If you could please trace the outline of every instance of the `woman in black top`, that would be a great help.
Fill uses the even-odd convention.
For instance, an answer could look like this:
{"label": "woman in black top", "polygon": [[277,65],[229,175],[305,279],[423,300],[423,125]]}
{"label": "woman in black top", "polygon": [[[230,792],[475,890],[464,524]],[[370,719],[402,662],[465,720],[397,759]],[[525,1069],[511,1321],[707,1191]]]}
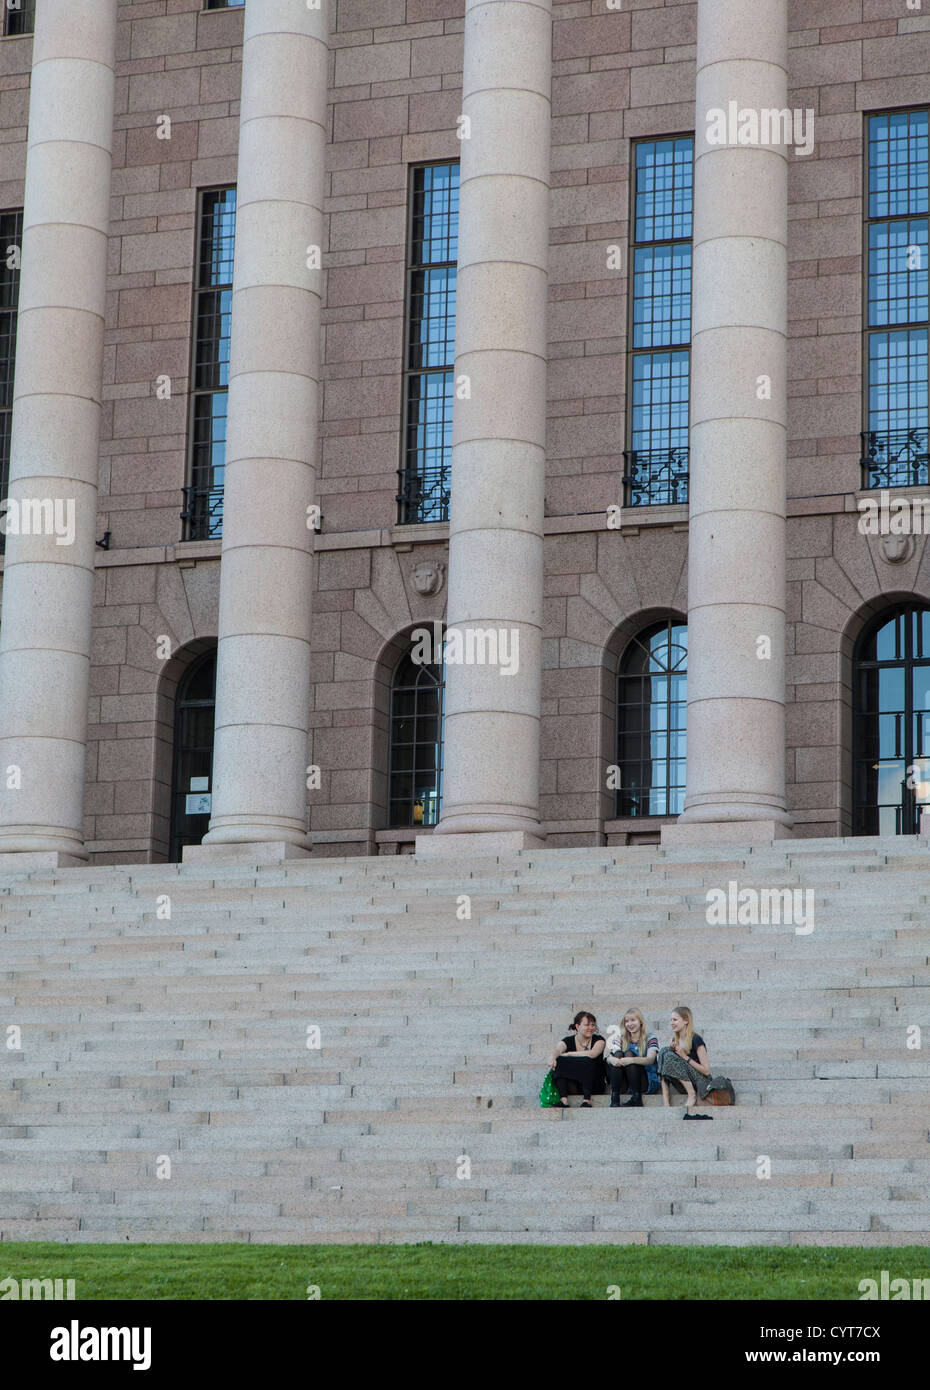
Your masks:
{"label": "woman in black top", "polygon": [[580,1090],[583,1096],[582,1106],[590,1107],[592,1094],[603,1094],[606,1089],[606,1081],[604,1061],[605,1038],[596,1033],[596,1017],[588,1011],[580,1011],[575,1017],[566,1036],[555,1047],[549,1064],[554,1073],[554,1082],[560,1095],[562,1108],[568,1108],[565,1100],[566,1094],[576,1094]]}

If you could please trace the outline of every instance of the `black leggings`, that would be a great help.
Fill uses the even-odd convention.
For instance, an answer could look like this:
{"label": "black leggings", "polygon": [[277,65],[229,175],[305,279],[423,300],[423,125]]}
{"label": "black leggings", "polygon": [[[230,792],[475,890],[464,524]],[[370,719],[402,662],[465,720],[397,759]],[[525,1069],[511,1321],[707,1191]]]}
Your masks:
{"label": "black leggings", "polygon": [[605,1087],[603,1055],[594,1059],[579,1057],[575,1054],[569,1053],[558,1056],[553,1078],[560,1097],[564,1100],[567,1095],[582,1092],[585,1100],[590,1100],[592,1094],[603,1094]]}
{"label": "black leggings", "polygon": [[[645,1066],[639,1065],[626,1066],[612,1065],[608,1062],[607,1067],[611,1088],[611,1095],[612,1099],[624,1094],[641,1095],[645,1094],[648,1088],[647,1070]],[[633,1052],[626,1052],[623,1056],[635,1056]]]}

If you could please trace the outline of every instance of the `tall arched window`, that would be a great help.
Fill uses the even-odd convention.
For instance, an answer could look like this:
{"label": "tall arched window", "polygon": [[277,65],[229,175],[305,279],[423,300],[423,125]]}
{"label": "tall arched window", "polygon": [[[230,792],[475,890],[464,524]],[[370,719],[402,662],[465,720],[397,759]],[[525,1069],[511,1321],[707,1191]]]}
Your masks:
{"label": "tall arched window", "polygon": [[862,835],[916,834],[921,808],[930,804],[930,607],[920,604],[899,604],[878,616],[863,632],[856,647],[853,689],[854,833]]}
{"label": "tall arched window", "polygon": [[191,663],[178,685],[175,708],[174,749],[172,786],[170,860],[180,862],[184,845],[200,844],[209,827],[212,786],[215,707],[216,649],[207,652]]}
{"label": "tall arched window", "polygon": [[686,705],[687,693],[687,625],[673,619],[649,626],[628,643],[620,663],[617,688],[619,790],[616,815],[625,817],[676,816],[683,810],[685,790]]}
{"label": "tall arched window", "polygon": [[427,664],[414,661],[412,649],[398,664],[392,685],[390,747],[389,798],[391,827],[432,826],[439,822],[442,766],[444,670],[442,662]]}

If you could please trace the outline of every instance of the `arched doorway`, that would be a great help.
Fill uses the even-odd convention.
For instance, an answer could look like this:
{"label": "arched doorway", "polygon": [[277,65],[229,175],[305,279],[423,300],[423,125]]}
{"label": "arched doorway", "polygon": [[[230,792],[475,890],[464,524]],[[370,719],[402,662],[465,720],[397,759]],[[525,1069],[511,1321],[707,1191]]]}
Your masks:
{"label": "arched doorway", "polygon": [[930,606],[916,603],[900,603],[878,615],[861,634],[855,650],[853,676],[854,833],[860,835],[917,834],[921,808],[930,805]]}
{"label": "arched doorway", "polygon": [[631,639],[622,655],[617,676],[617,759],[619,774],[616,814],[620,817],[678,816],[684,807],[685,785],[687,680],[687,624],[672,618],[648,626]]}
{"label": "arched doorway", "polygon": [[390,750],[388,783],[389,823],[391,827],[435,826],[440,817],[442,772],[444,667],[441,661],[429,663],[414,660],[415,645],[400,660],[395,670],[391,691]]}
{"label": "arched doorway", "polygon": [[174,742],[171,805],[170,861],[181,861],[183,846],[201,842],[209,826],[212,790],[216,668],[216,653],[214,649],[203,654],[190,665],[179,682],[175,703]]}

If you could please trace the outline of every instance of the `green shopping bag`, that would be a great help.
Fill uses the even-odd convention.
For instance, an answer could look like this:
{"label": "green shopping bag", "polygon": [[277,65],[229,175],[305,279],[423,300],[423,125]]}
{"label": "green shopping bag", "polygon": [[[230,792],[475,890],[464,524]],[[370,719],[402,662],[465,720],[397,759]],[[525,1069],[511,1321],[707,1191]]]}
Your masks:
{"label": "green shopping bag", "polygon": [[562,1102],[554,1082],[554,1074],[551,1069],[547,1074],[542,1086],[539,1097],[541,1107],[548,1107],[559,1106]]}

